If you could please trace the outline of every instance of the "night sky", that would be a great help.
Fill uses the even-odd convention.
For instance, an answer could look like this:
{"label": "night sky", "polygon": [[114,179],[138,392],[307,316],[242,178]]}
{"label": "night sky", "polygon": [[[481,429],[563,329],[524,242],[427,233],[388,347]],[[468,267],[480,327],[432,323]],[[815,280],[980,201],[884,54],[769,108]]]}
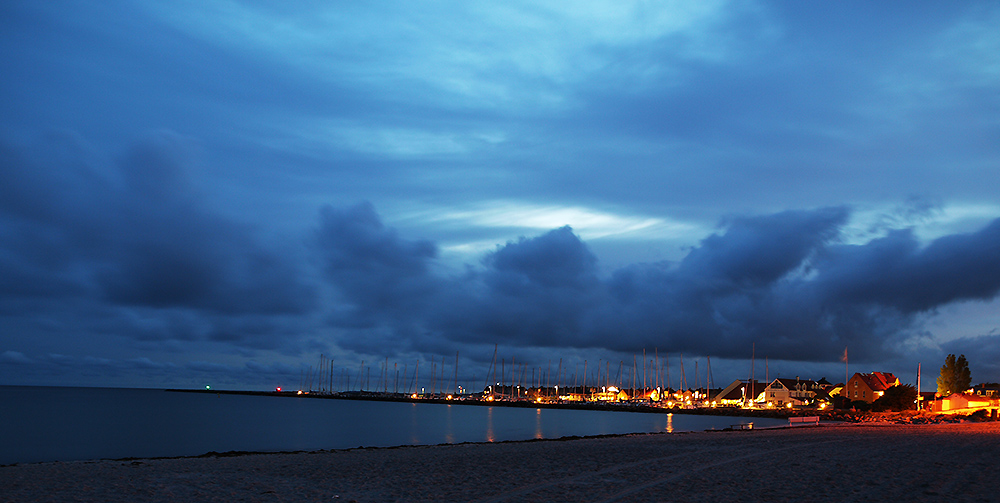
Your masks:
{"label": "night sky", "polygon": [[322,353],[356,375],[361,365],[421,365],[421,377],[443,358],[450,379],[458,351],[460,380],[482,387],[492,355],[533,368],[580,372],[654,354],[670,364],[677,387],[681,354],[691,386],[695,360],[721,385],[747,376],[755,354],[757,376],[844,379],[843,349],[848,348],[850,372],[887,371],[912,384],[920,362],[926,391],[948,353],[967,355],[974,383],[1000,379],[1000,5],[994,2],[484,2],[14,1],[0,3],[0,384],[291,389]]}

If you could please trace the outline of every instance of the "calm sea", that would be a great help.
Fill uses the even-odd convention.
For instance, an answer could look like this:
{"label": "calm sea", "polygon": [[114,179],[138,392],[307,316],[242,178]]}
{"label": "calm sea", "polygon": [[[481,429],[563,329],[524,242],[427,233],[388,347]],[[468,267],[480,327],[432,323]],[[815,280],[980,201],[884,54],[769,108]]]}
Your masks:
{"label": "calm sea", "polygon": [[[724,428],[749,419],[714,416],[450,405],[172,392],[146,389],[35,387],[0,386],[0,464],[111,458],[199,455],[211,451],[278,451],[332,449],[373,446],[424,445],[643,432],[674,432]],[[755,426],[784,425],[783,420],[754,418]]]}

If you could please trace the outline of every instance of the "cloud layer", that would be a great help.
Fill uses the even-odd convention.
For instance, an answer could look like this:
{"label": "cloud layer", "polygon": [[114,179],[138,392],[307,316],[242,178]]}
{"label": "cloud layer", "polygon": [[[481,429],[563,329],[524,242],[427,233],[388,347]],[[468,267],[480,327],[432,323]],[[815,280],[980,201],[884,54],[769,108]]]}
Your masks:
{"label": "cloud layer", "polygon": [[[805,361],[836,361],[847,346],[858,361],[877,361],[898,357],[902,342],[921,336],[919,316],[951,302],[992,299],[1000,289],[1000,270],[995,257],[1000,248],[1000,219],[972,234],[944,236],[922,246],[909,231],[895,231],[863,244],[844,244],[838,237],[850,214],[847,208],[825,208],[732,219],[717,233],[705,238],[678,263],[636,264],[600,278],[596,257],[568,226],[508,243],[485,255],[480,265],[452,278],[429,274],[434,248],[425,242],[403,242],[374,222],[368,205],[337,213],[341,220],[355,220],[354,225],[367,225],[383,234],[379,253],[343,266],[371,280],[359,282],[357,276],[345,283],[351,301],[367,319],[393,319],[394,329],[409,324],[395,344],[407,344],[413,332],[431,332],[458,344],[470,342],[498,343],[515,346],[601,348],[628,353],[654,348],[733,358],[745,357],[753,344],[774,358]],[[353,233],[340,233],[337,240],[354,240]],[[343,221],[336,226],[347,229],[353,225]],[[397,306],[412,306],[403,314]]]}
{"label": "cloud layer", "polygon": [[[264,245],[257,231],[215,211],[184,173],[185,140],[165,132],[141,143],[110,165],[88,165],[72,154],[52,159],[5,146],[0,162],[5,187],[0,209],[0,307],[10,340],[44,339],[43,347],[98,333],[131,342],[219,344],[237,352],[265,349],[300,352],[315,344],[363,354],[442,353],[468,345],[563,349],[594,349],[627,354],[649,349],[740,359],[753,347],[781,361],[835,362],[848,346],[855,361],[877,362],[902,357],[904,348],[926,336],[922,317],[953,302],[994,299],[1000,288],[1000,218],[972,233],[945,235],[922,245],[910,228],[892,230],[866,242],[848,243],[842,238],[852,212],[845,206],[727,218],[676,262],[637,263],[603,275],[596,254],[569,226],[506,242],[459,269],[442,264],[434,241],[408,238],[384,223],[372,204],[320,208],[314,229],[291,245]],[[6,365],[30,365],[34,357],[12,348],[3,354]],[[68,148],[63,139],[52,142],[45,152]]]}
{"label": "cloud layer", "polygon": [[0,381],[66,383],[70,374],[106,385],[100,375],[176,376],[253,375],[249,361],[293,378],[322,354],[352,361],[396,355],[411,361],[460,352],[469,364],[491,359],[494,344],[536,360],[562,353],[616,360],[642,348],[745,359],[752,350],[813,370],[850,349],[852,361],[903,366],[940,359],[953,348],[997,347],[997,248],[1000,82],[1000,8],[990,3],[908,5],[795,3],[762,1],[650,2],[358,3],[304,2],[296,6],[183,0],[164,6],[130,0],[39,2],[11,0],[0,11],[0,295]]}

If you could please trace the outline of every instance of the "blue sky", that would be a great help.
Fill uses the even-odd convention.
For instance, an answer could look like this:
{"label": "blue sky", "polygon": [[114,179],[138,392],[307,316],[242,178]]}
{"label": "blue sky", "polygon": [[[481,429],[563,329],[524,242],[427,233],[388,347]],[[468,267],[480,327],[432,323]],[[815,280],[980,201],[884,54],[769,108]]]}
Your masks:
{"label": "blue sky", "polygon": [[1000,7],[991,2],[885,4],[770,2],[291,2],[66,2],[5,2],[0,9],[0,363],[0,383],[121,386],[293,387],[322,353],[355,370],[362,360],[414,365],[459,356],[462,380],[481,382],[497,345],[501,356],[539,369],[557,360],[618,362],[658,350],[671,365],[712,358],[713,379],[726,382],[748,374],[750,351],[767,358],[769,375],[839,378],[846,346],[853,371],[892,371],[909,383],[922,362],[925,388],[948,353],[966,353],[975,382],[1000,380],[1000,201],[996,186],[1000,165]]}

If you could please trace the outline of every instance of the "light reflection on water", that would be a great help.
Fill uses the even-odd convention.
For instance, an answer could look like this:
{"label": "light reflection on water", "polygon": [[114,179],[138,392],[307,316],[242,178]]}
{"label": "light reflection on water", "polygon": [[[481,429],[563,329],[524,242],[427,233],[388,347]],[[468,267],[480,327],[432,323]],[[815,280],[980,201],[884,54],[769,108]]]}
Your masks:
{"label": "light reflection on water", "polygon": [[453,425],[453,421],[452,404],[446,404],[446,425],[445,442],[450,444],[456,442],[455,437],[455,430]]}
{"label": "light reflection on water", "polygon": [[[489,442],[644,432],[674,432],[724,428],[734,423],[733,417],[578,410],[413,403],[172,392],[143,389],[0,387],[0,431],[17,433],[0,436],[0,463],[111,458],[197,455],[212,451],[281,451],[472,442]],[[782,424],[786,421],[756,418],[757,427]]]}
{"label": "light reflection on water", "polygon": [[491,442],[495,442],[495,435],[493,423],[493,407],[487,407],[487,412],[486,441]]}
{"label": "light reflection on water", "polygon": [[[410,439],[410,444],[419,444],[419,436],[416,434],[419,430],[418,417],[411,409],[410,418],[410,430],[411,434]],[[411,406],[416,408],[417,404],[416,403],[412,403]]]}

